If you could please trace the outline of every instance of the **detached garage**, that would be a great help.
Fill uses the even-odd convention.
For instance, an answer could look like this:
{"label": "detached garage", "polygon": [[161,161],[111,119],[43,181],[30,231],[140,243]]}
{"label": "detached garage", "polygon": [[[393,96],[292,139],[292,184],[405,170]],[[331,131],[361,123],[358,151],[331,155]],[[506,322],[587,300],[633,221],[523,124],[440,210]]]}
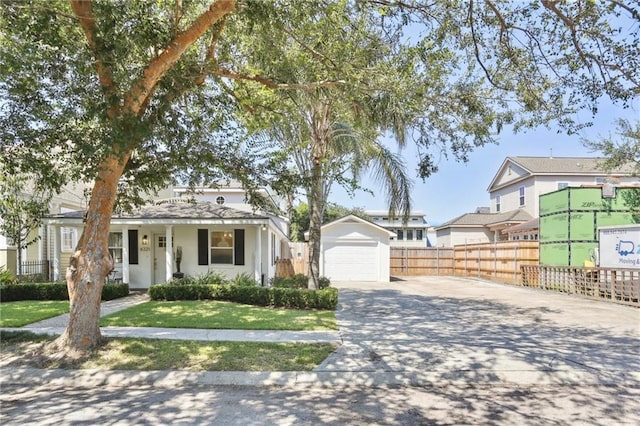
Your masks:
{"label": "detached garage", "polygon": [[390,238],[395,236],[395,234],[375,224],[353,215],[349,215],[324,225],[322,229],[321,246],[320,273],[334,281],[369,281],[388,282],[390,278]]}

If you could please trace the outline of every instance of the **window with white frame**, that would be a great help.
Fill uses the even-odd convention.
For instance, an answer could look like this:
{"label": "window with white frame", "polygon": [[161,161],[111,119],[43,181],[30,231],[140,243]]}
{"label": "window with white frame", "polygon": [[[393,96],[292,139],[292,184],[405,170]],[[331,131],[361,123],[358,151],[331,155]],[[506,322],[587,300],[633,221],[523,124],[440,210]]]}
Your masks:
{"label": "window with white frame", "polygon": [[77,244],[78,237],[77,236],[77,229],[69,227],[62,227],[61,230],[61,250],[64,252],[72,252],[75,248]]}
{"label": "window with white frame", "polygon": [[413,230],[409,229],[406,232],[406,239],[409,240],[413,240]]}
{"label": "window with white frame", "polygon": [[215,231],[211,233],[211,264],[233,264],[233,231]]}
{"label": "window with white frame", "polygon": [[122,263],[123,249],[123,244],[122,233],[118,232],[109,232],[108,246],[109,252],[111,256],[116,264]]}
{"label": "window with white frame", "polygon": [[423,231],[422,229],[418,229],[417,231],[416,229],[416,240],[423,240]]}
{"label": "window with white frame", "polygon": [[519,189],[519,204],[520,206],[524,206],[525,204],[525,188],[524,186],[520,186]]}
{"label": "window with white frame", "polygon": [[404,235],[403,230],[399,229],[396,232],[397,235],[397,239],[400,240],[404,240]]}
{"label": "window with white frame", "polygon": [[222,196],[218,196],[216,199],[216,204],[221,205],[223,205],[225,202],[225,198]]}
{"label": "window with white frame", "polygon": [[496,195],[496,212],[500,212],[501,206],[501,197],[500,195]]}

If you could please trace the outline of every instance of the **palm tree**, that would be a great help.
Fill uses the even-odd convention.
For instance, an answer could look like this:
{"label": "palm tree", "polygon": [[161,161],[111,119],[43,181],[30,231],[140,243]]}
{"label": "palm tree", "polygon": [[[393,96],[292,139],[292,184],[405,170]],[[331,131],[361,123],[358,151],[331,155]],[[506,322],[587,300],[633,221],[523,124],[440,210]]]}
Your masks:
{"label": "palm tree", "polygon": [[[289,116],[273,125],[266,133],[292,158],[300,184],[306,195],[310,212],[309,239],[309,261],[312,287],[317,288],[319,273],[320,244],[322,220],[326,203],[332,186],[337,183],[341,185],[351,193],[362,188],[359,183],[363,173],[369,171],[377,184],[381,185],[387,198],[390,215],[407,218],[410,210],[411,200],[410,195],[412,184],[400,157],[389,150],[378,141],[380,134],[369,121],[365,125],[351,114],[352,111],[344,110],[341,103],[322,95],[315,97],[306,95],[304,104],[297,102],[299,114]],[[345,120],[351,118],[356,125],[360,125],[360,130]]]}

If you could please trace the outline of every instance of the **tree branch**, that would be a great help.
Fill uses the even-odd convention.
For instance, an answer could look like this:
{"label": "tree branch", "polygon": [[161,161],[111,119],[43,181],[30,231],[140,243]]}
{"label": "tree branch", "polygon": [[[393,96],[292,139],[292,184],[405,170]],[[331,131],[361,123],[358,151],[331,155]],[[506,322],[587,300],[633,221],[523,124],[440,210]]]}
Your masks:
{"label": "tree branch", "polygon": [[113,78],[113,73],[111,67],[105,63],[102,52],[99,45],[98,31],[93,14],[91,0],[71,0],[71,6],[82,28],[88,43],[89,47],[95,58],[95,66],[101,86],[106,96],[107,102],[110,106],[108,111],[109,117],[115,114],[117,107],[116,103],[118,95],[118,91]]}
{"label": "tree branch", "polygon": [[272,89],[287,90],[301,90],[307,92],[309,92],[318,88],[334,88],[346,83],[344,80],[325,80],[316,82],[304,83],[278,83],[266,77],[256,74],[248,74],[235,72],[224,68],[219,68],[211,73],[220,77],[224,77],[236,80],[247,80],[254,81]]}
{"label": "tree branch", "polygon": [[166,72],[170,68],[178,61],[183,53],[205,32],[215,23],[236,10],[236,0],[218,0],[210,5],[209,9],[197,18],[187,29],[176,36],[162,53],[150,62],[143,72],[142,76],[134,82],[131,88],[125,96],[124,106],[130,112],[137,115],[140,111],[143,105],[147,105],[147,97],[152,94],[155,86],[159,80]]}

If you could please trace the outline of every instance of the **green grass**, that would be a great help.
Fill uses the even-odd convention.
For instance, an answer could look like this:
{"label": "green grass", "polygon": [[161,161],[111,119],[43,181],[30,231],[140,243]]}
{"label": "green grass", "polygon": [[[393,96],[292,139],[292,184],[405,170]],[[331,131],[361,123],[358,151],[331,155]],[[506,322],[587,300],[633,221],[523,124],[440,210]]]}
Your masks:
{"label": "green grass", "polygon": [[276,343],[242,342],[219,342],[173,341],[156,339],[120,338],[110,340],[98,357],[89,360],[82,364],[81,368],[95,368],[115,370],[178,370],[201,371],[307,371],[311,370],[326,358],[337,346],[329,344]]}
{"label": "green grass", "polygon": [[333,311],[298,310],[268,308],[218,301],[177,301],[165,302],[151,301],[101,318],[100,326],[118,326],[217,329],[274,330],[334,330],[338,328]]}
{"label": "green grass", "polygon": [[101,349],[79,360],[72,360],[68,358],[37,356],[38,350],[34,348],[33,344],[39,345],[40,351],[44,349],[43,345],[55,338],[48,336],[41,336],[24,332],[0,332],[0,346],[4,354],[12,353],[18,355],[26,364],[40,368],[56,368],[79,369],[97,368],[108,370],[143,370],[147,371],[160,370],[215,371],[310,371],[326,358],[337,346],[332,344],[274,343],[242,342],[209,342],[131,338],[109,338]]}
{"label": "green grass", "polygon": [[16,301],[14,302],[8,302],[0,303],[0,327],[20,327],[35,322],[57,316],[69,312],[69,301]]}

